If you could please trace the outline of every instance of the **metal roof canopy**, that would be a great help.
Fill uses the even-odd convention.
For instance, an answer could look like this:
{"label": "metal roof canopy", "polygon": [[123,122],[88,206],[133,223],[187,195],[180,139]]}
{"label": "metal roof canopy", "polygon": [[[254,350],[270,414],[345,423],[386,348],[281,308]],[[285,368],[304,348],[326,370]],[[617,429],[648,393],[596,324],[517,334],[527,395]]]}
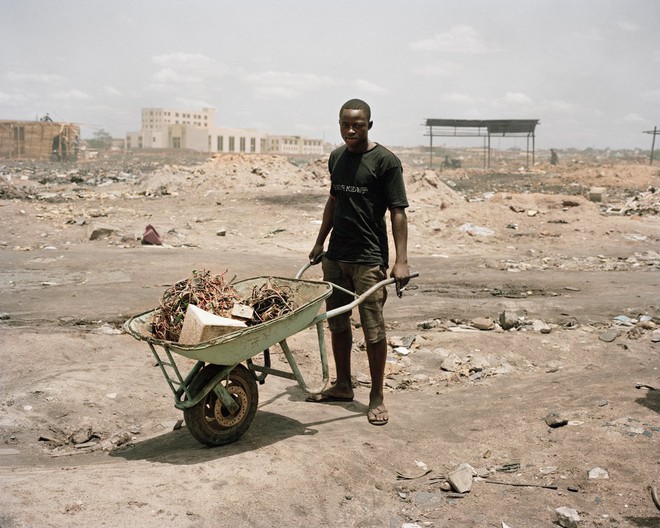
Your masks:
{"label": "metal roof canopy", "polygon": [[490,167],[490,153],[491,149],[490,140],[491,136],[527,137],[527,165],[529,165],[530,143],[530,137],[532,144],[532,164],[534,163],[535,145],[535,128],[540,123],[538,119],[477,120],[457,119],[426,119],[426,125],[429,131],[425,135],[430,136],[430,162],[431,168],[433,163],[433,137],[484,137],[484,167]]}

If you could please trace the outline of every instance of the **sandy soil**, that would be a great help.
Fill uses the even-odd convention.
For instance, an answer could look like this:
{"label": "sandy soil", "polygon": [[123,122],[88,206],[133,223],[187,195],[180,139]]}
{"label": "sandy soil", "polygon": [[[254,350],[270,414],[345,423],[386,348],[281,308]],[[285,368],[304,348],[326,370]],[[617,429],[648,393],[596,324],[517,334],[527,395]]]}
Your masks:
{"label": "sandy soil", "polygon": [[[249,429],[237,442],[217,448],[204,447],[191,436],[146,343],[125,334],[121,326],[129,317],[156,307],[165,288],[200,268],[240,279],[265,275],[293,277],[305,261],[318,227],[328,186],[323,160],[296,167],[282,158],[225,156],[209,160],[120,159],[72,166],[0,162],[0,318],[0,426],[0,527],[214,527],[218,526],[477,527],[557,527],[559,507],[575,510],[580,527],[660,527],[660,512],[652,500],[652,487],[660,488],[660,403],[659,312],[658,168],[638,164],[585,162],[520,169],[426,171],[405,166],[410,200],[410,263],[419,274],[400,300],[391,294],[386,307],[391,345],[386,398],[391,417],[389,425],[375,428],[367,423],[368,370],[359,330],[355,333],[354,370],[357,398],[351,403],[322,405],[305,402],[305,394],[294,381],[270,375],[259,388],[259,408]],[[307,382],[315,387],[321,379],[318,341],[314,332],[307,329],[288,340]],[[472,467],[469,493],[451,491],[446,480],[462,463]],[[142,246],[140,239],[148,223],[163,237],[163,246]],[[589,200],[592,187],[606,187],[605,203]],[[285,368],[282,352],[272,349],[274,367]],[[550,427],[548,415],[557,414],[565,425]],[[305,276],[317,280],[321,270],[312,267]]]}

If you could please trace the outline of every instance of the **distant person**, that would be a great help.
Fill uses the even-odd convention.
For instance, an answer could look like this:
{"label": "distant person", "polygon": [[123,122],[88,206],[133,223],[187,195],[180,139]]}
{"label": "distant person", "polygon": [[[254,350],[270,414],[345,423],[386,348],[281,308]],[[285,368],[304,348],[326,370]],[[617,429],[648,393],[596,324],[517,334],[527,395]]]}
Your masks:
{"label": "distant person", "polygon": [[551,149],[550,154],[551,152],[550,162],[552,166],[557,165],[559,161],[558,156],[555,150],[553,149]]}
{"label": "distant person", "polygon": [[46,113],[46,115],[41,118],[41,121],[44,122],[50,122],[54,121],[50,117],[48,113]]}
{"label": "distant person", "polygon": [[[340,132],[345,144],[331,152],[328,164],[331,177],[330,193],[324,209],[321,226],[309,258],[312,263],[323,255],[325,239],[330,235],[329,244],[322,263],[324,279],[359,295],[387,277],[389,247],[385,214],[389,210],[395,253],[395,260],[390,274],[395,280],[397,296],[410,279],[410,272],[407,260],[407,201],[401,162],[393,153],[381,145],[370,140],[368,134],[373,124],[369,105],[361,99],[351,99],[341,107],[339,115]],[[359,305],[359,316],[366,343],[371,379],[368,414],[368,422],[374,425],[385,425],[390,417],[384,403],[383,387],[387,348],[383,307],[388,293],[384,286]],[[353,400],[354,394],[351,378],[352,331],[349,312],[328,320],[336,369],[336,382],[323,392],[311,395],[307,400],[321,403]],[[335,288],[325,304],[329,310],[348,304],[355,298]]]}

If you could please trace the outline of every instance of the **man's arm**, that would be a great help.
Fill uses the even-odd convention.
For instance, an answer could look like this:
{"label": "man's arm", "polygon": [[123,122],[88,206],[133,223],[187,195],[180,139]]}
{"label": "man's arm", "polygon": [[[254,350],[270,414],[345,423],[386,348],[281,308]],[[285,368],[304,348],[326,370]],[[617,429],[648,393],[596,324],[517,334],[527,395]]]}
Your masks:
{"label": "man's arm", "polygon": [[309,255],[310,262],[315,262],[323,252],[324,248],[324,244],[327,237],[332,229],[333,225],[334,213],[336,198],[330,195],[325,205],[320,228],[313,248]]}
{"label": "man's arm", "polygon": [[407,256],[407,247],[408,235],[407,218],[405,208],[399,207],[390,209],[390,216],[395,249],[395,261],[390,276],[396,280],[396,291],[398,296],[401,297],[401,288],[405,286],[410,280],[410,271]]}

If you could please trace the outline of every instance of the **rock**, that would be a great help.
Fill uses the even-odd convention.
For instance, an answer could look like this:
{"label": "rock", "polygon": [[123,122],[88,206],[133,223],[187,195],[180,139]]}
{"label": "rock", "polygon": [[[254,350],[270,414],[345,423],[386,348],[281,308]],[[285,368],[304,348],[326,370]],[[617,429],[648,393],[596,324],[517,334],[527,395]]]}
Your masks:
{"label": "rock", "polygon": [[508,330],[517,326],[518,326],[518,321],[514,319],[508,319],[506,316],[506,312],[503,311],[499,316],[499,323],[503,330]]}
{"label": "rock", "polygon": [[390,345],[394,348],[401,347],[408,348],[412,345],[416,338],[416,336],[393,336],[389,339]]}
{"label": "rock", "polygon": [[565,507],[560,507],[555,510],[557,516],[557,520],[560,526],[564,528],[578,528],[580,520],[578,513],[576,510]]}
{"label": "rock", "polygon": [[467,223],[460,226],[459,230],[472,236],[492,236],[496,233],[493,230],[485,227],[477,226]]}
{"label": "rock", "polygon": [[657,329],[653,331],[651,335],[651,341],[655,343],[656,342],[660,342],[660,329]]}
{"label": "rock", "polygon": [[92,232],[90,236],[89,240],[97,240],[103,238],[108,238],[117,232],[116,228],[108,227],[96,227]]}
{"label": "rock", "polygon": [[545,368],[546,366],[546,373],[552,373],[557,372],[564,367],[564,365],[561,361],[555,360],[551,360],[546,363]]}
{"label": "rock", "polygon": [[609,479],[609,475],[607,471],[607,470],[604,469],[599,467],[598,467],[591,469],[588,473],[588,478],[591,479]]}
{"label": "rock", "polygon": [[73,444],[82,444],[87,442],[92,439],[93,435],[92,426],[86,425],[81,428],[72,434],[70,438]]}
{"label": "rock", "polygon": [[568,424],[568,420],[561,418],[558,414],[554,413],[549,413],[544,419],[547,425],[552,428],[556,428],[564,426]]}
{"label": "rock", "polygon": [[532,323],[533,330],[539,332],[543,334],[548,334],[552,331],[551,330],[550,326],[542,320],[534,320]]}
{"label": "rock", "polygon": [[493,321],[487,318],[483,318],[479,317],[481,318],[476,318],[471,321],[471,326],[472,326],[480,330],[492,330],[495,325]]}
{"label": "rock", "polygon": [[487,358],[478,354],[477,356],[470,358],[469,364],[469,370],[471,371],[480,372],[491,366],[491,365]]}
{"label": "rock", "polygon": [[471,489],[473,474],[472,468],[466,464],[462,464],[459,468],[449,474],[447,479],[453,490],[459,493],[468,493]]}
{"label": "rock", "polygon": [[462,360],[455,355],[456,354],[451,354],[443,361],[441,365],[441,369],[450,372],[456,372],[461,370]]}
{"label": "rock", "polygon": [[620,333],[617,331],[607,331],[602,333],[601,332],[598,336],[598,337],[601,341],[608,342],[612,342],[619,337]]}
{"label": "rock", "polygon": [[3,313],[0,313],[0,320],[9,320],[11,315],[5,312],[1,312]]}

